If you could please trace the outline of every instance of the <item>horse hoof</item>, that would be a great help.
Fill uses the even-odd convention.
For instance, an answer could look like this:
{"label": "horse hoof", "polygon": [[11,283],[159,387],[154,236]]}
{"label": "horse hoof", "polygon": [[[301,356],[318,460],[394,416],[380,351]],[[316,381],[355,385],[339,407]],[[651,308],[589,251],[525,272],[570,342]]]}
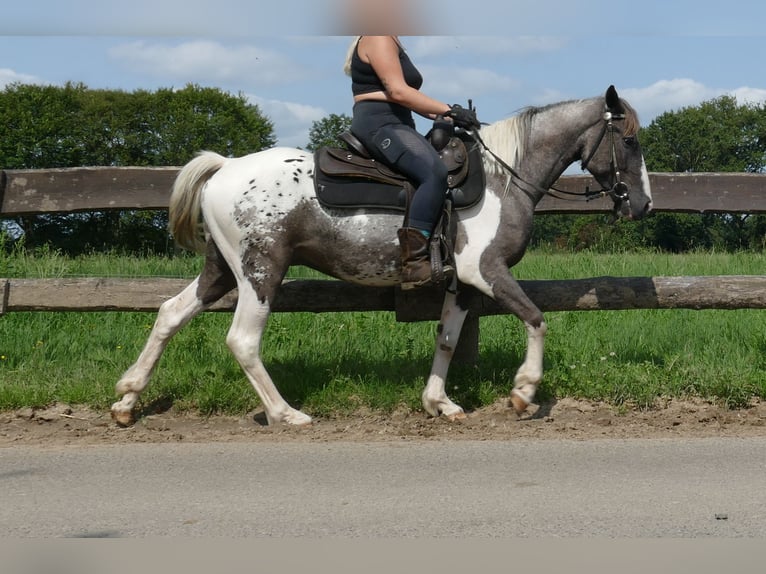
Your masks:
{"label": "horse hoof", "polygon": [[451,414],[445,415],[444,415],[447,420],[451,422],[460,422],[466,419],[467,415],[462,410]]}
{"label": "horse hoof", "polygon": [[[291,427],[298,427],[298,428],[311,426],[313,422],[312,418],[301,411],[294,410],[273,421],[278,424],[282,424]],[[276,426],[270,419],[270,426]]]}
{"label": "horse hoof", "polygon": [[123,427],[128,427],[133,425],[135,421],[132,410],[124,411],[112,410],[111,413],[112,418],[118,426]]}
{"label": "horse hoof", "polygon": [[516,414],[520,416],[525,412],[529,404],[526,400],[525,400],[518,394],[512,392],[510,399],[511,404]]}

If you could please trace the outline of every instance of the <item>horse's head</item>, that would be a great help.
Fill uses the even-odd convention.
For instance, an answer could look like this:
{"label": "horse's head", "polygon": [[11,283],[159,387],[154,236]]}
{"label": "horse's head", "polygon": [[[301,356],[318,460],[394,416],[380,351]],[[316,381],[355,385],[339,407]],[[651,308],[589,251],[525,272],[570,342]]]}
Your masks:
{"label": "horse's head", "polygon": [[625,101],[620,98],[614,86],[610,86],[606,93],[602,116],[594,126],[586,132],[582,150],[582,167],[590,172],[614,202],[614,211],[616,215],[632,219],[639,219],[648,214],[652,207],[652,199],[649,179],[637,134],[639,127],[638,117],[634,109]]}

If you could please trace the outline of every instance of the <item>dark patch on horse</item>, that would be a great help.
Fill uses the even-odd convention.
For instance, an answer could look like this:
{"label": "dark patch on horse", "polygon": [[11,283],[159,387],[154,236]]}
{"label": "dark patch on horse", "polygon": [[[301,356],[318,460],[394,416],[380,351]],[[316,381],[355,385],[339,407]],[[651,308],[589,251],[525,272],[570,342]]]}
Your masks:
{"label": "dark patch on horse", "polygon": [[231,270],[225,261],[215,243],[211,240],[209,240],[206,247],[204,267],[200,275],[196,294],[198,299],[205,305],[212,304],[229,292],[236,286],[236,280]]}
{"label": "dark patch on horse", "polygon": [[293,180],[296,183],[300,183],[300,181],[298,177],[294,177]]}
{"label": "dark patch on horse", "polygon": [[292,159],[288,159],[284,160],[285,163],[302,162],[305,160],[302,158],[290,158]]}

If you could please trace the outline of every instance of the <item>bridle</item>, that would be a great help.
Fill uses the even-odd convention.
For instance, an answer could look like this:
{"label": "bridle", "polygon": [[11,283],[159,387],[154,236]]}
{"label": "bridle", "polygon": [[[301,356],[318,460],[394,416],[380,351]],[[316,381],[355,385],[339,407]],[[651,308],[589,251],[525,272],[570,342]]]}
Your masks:
{"label": "bridle", "polygon": [[509,173],[508,188],[512,183],[521,190],[526,192],[525,186],[545,195],[549,195],[557,199],[568,201],[590,201],[607,196],[611,197],[615,205],[615,213],[618,209],[624,214],[630,213],[629,186],[621,179],[621,175],[617,161],[615,138],[616,129],[613,122],[617,120],[622,120],[626,117],[624,113],[615,113],[607,108],[603,115],[604,124],[596,144],[588,156],[580,163],[584,171],[597,152],[604,140],[608,136],[611,156],[610,161],[610,186],[606,187],[602,185],[602,189],[593,192],[588,186],[584,192],[573,192],[552,187],[546,189],[526,180],[511,166],[496,154],[485,144],[478,131],[471,132],[472,136],[493,159]]}
{"label": "bridle", "polygon": [[594,192],[586,188],[585,197],[586,201],[609,195],[615,203],[615,210],[620,209],[624,212],[629,210],[630,205],[629,192],[629,186],[622,180],[617,160],[614,120],[622,120],[626,117],[624,113],[617,114],[608,109],[604,113],[603,118],[605,122],[597,143],[587,158],[582,161],[581,166],[584,171],[597,152],[607,134],[609,139],[610,153],[610,186]]}

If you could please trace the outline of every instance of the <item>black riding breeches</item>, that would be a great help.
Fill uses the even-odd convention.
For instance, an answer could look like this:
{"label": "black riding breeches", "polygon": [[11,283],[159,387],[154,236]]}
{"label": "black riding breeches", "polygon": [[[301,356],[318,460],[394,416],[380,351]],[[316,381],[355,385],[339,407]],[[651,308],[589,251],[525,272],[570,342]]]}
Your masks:
{"label": "black riding breeches", "polygon": [[433,146],[420,134],[416,131],[411,112],[399,105],[386,102],[365,101],[355,104],[351,130],[354,134],[365,146],[371,155],[411,179],[417,186],[414,196],[409,207],[409,226],[431,233],[440,215],[448,187],[447,181],[448,171]]}

